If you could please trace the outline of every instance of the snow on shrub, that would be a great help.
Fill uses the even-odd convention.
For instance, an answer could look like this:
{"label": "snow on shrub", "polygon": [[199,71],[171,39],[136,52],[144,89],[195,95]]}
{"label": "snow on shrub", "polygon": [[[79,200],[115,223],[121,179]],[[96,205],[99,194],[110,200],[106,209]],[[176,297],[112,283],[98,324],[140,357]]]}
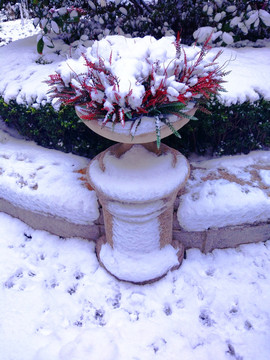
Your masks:
{"label": "snow on shrub", "polygon": [[99,1],[77,0],[73,1],[67,0],[63,1],[53,0],[49,0],[45,2],[41,2],[36,0],[31,1],[34,13],[34,26],[41,26],[42,32],[38,39],[37,49],[40,54],[42,54],[44,46],[54,47],[55,40],[61,38],[73,48],[81,47],[78,45],[89,46],[86,40],[93,39],[99,39],[111,33],[117,33],[121,32],[119,25],[123,16],[123,11],[128,11],[121,5],[121,1],[111,2]]}
{"label": "snow on shrub", "polygon": [[65,38],[71,42],[72,34],[74,30],[74,26],[78,24],[82,15],[86,13],[82,8],[77,8],[73,6],[69,7],[62,7],[58,9],[52,8],[48,11],[45,17],[40,18],[36,17],[34,20],[34,26],[41,26],[42,32],[38,38],[37,47],[38,53],[42,54],[44,46],[45,45],[49,47],[54,47],[53,40],[53,34],[60,35],[60,34],[65,34]]}
{"label": "snow on shrub", "polygon": [[222,0],[205,1],[202,10],[203,16],[207,19],[203,22],[208,24],[204,26],[201,26],[192,34],[198,43],[203,43],[208,38],[210,33],[212,33],[212,42],[219,46],[220,45],[231,45],[237,40],[245,40],[243,39],[257,40],[258,38],[269,37],[270,17],[270,1],[244,1]]}
{"label": "snow on shrub", "polygon": [[[106,0],[67,0],[63,1],[53,0],[41,1],[33,0],[28,3],[35,15],[34,23],[41,25],[43,32],[38,43],[38,51],[42,52],[44,45],[52,47],[54,43],[53,37],[61,37],[68,44],[78,43],[83,35],[91,40],[100,39],[108,35],[127,35],[134,37],[150,35],[159,38],[174,35],[180,30],[183,41],[187,44],[191,44],[194,38],[199,43],[204,43],[212,32],[212,44],[226,46],[240,40],[248,40],[255,41],[269,36],[270,18],[270,2],[255,0],[246,1],[224,0],[186,0],[182,1],[174,0],[163,1],[159,0],[154,1],[120,0],[110,1]],[[73,11],[72,7],[82,10],[78,12]]]}

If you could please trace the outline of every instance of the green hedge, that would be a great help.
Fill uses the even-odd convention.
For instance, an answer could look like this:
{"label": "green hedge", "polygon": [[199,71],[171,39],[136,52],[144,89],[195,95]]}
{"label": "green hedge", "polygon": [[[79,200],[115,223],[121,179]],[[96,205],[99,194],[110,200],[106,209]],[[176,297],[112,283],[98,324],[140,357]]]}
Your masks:
{"label": "green hedge", "polygon": [[261,99],[253,103],[246,102],[242,104],[232,105],[229,107],[214,101],[207,107],[211,114],[206,114],[202,112],[197,112],[196,116],[200,120],[195,122],[189,122],[181,131],[182,140],[177,143],[175,139],[171,136],[163,141],[173,147],[183,147],[185,153],[188,154],[192,152],[199,154],[204,154],[208,153],[215,156],[230,155],[241,153],[248,153],[253,150],[262,149],[270,149],[270,102]]}
{"label": "green hedge", "polygon": [[[199,121],[191,121],[180,130],[181,139],[171,136],[162,141],[187,155],[193,152],[198,154],[223,155],[228,154],[247,153],[256,149],[270,149],[270,102],[262,99],[252,104],[247,101],[241,105],[233,105],[228,107],[214,101],[208,107],[212,114],[206,114],[202,112],[196,112]],[[7,124],[16,129],[24,136],[42,146],[76,154],[91,158],[114,143],[103,138],[90,130],[78,120],[73,107],[63,107],[59,112],[55,112],[52,106],[48,104],[40,109],[28,108],[23,105],[19,105],[12,101],[7,105],[0,97],[0,115]]]}
{"label": "green hedge", "polygon": [[99,136],[86,127],[83,123],[78,121],[78,118],[73,107],[64,107],[57,113],[51,105],[47,104],[39,109],[37,109],[23,105],[18,105],[14,100],[7,104],[0,97],[0,115],[7,125],[16,129],[22,135],[30,140],[34,140],[38,144],[48,148],[60,150],[64,152],[71,152],[75,154],[88,157],[92,157],[114,143]]}

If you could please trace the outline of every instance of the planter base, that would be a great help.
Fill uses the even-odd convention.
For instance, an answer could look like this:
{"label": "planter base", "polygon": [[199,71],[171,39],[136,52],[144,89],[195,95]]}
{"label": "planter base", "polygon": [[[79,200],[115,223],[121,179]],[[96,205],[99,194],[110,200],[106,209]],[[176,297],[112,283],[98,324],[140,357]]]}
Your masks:
{"label": "planter base", "polygon": [[122,253],[113,249],[107,241],[105,236],[101,236],[96,243],[96,254],[100,264],[113,276],[117,279],[141,285],[154,282],[161,279],[170,271],[177,270],[180,266],[184,257],[184,247],[179,241],[172,241],[172,245],[167,245],[163,248],[159,250],[139,256]]}
{"label": "planter base", "polygon": [[189,175],[189,165],[185,157],[177,151],[162,144],[159,151],[155,144],[132,145],[128,144],[118,144],[112,146],[92,160],[89,166],[88,178],[91,186],[95,189],[103,209],[104,222],[106,235],[98,240],[96,251],[100,263],[107,271],[120,280],[141,284],[155,281],[166,275],[168,271],[178,268],[183,260],[184,249],[181,243],[172,240],[173,210],[174,201],[178,192],[184,185]]}

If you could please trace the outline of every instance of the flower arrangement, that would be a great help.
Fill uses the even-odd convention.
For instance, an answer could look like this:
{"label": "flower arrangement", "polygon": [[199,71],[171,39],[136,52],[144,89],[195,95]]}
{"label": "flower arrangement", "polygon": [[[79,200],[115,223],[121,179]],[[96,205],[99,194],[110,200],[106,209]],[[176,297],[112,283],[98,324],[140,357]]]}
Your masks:
{"label": "flower arrangement", "polygon": [[223,77],[226,74],[223,69],[216,61],[222,52],[210,54],[209,38],[201,48],[182,47],[179,34],[176,39],[172,37],[167,37],[157,40],[149,36],[142,38],[125,38],[121,36],[110,36],[100,41],[96,41],[78,61],[72,60],[65,63],[47,82],[51,88],[50,93],[57,103],[61,103],[65,105],[81,105],[84,110],[81,119],[86,120],[101,120],[103,125],[109,122],[115,124],[120,122],[124,128],[126,120],[133,121],[132,134],[135,133],[143,117],[153,117],[155,124],[158,148],[160,143],[160,130],[162,123],[166,124],[176,136],[180,137],[179,133],[174,129],[173,122],[181,116],[197,119],[188,115],[187,111],[194,107],[199,108],[201,102],[222,90]]}

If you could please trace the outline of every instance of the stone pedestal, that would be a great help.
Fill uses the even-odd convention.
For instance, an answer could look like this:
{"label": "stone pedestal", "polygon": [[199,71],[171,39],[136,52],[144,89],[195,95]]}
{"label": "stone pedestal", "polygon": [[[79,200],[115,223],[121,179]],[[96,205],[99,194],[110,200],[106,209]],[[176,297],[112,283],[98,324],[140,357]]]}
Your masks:
{"label": "stone pedestal", "polygon": [[172,239],[173,206],[177,193],[184,185],[189,175],[189,166],[185,157],[175,150],[163,144],[158,151],[155,143],[148,143],[143,145],[117,144],[104,151],[90,162],[88,174],[88,180],[97,193],[98,197],[103,209],[106,236],[99,239],[96,248],[98,258],[103,267],[118,279],[142,284],[159,279],[169,271],[179,267],[183,259],[184,251],[182,244]]}

